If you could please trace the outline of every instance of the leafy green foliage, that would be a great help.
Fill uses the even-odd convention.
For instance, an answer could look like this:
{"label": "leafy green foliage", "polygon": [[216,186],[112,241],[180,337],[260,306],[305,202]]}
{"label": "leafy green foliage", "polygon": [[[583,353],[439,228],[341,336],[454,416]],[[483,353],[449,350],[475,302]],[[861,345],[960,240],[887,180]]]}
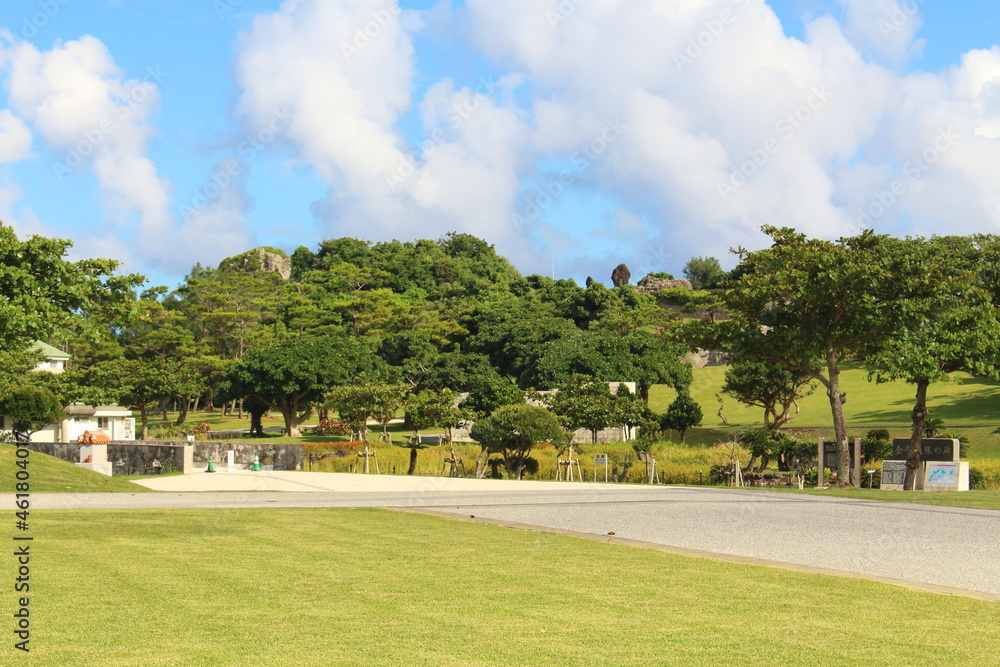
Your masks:
{"label": "leafy green foliage", "polygon": [[341,336],[291,338],[269,347],[250,350],[241,360],[227,371],[222,389],[230,396],[239,397],[253,396],[281,412],[285,422],[286,436],[298,437],[300,424],[311,415],[314,407],[332,387],[353,383],[364,373],[367,377],[376,378],[385,372],[384,363],[357,341]]}
{"label": "leafy green foliage", "polygon": [[877,352],[898,332],[926,312],[929,297],[950,285],[950,274],[937,263],[929,247],[867,232],[833,242],[811,239],[788,228],[763,227],[763,231],[773,238],[773,246],[759,251],[739,250],[744,269],[739,279],[726,294],[727,305],[735,319],[720,326],[720,336],[738,356],[775,363],[791,371],[809,374],[824,386],[830,403],[839,454],[838,484],[849,484],[849,450],[843,406],[847,399],[839,385],[840,366],[849,355],[867,356]]}
{"label": "leafy green foliage", "polygon": [[715,289],[726,276],[726,272],[722,269],[718,259],[714,257],[692,257],[682,269],[685,276],[695,290]]}
{"label": "leafy green foliage", "polygon": [[502,454],[509,479],[521,479],[527,465],[526,461],[533,446],[539,443],[557,441],[562,438],[562,429],[556,416],[544,408],[522,404],[502,407],[486,419],[476,423],[472,430],[472,437],[493,452]]}
{"label": "leafy green foliage", "polygon": [[[796,417],[799,411],[798,401],[812,393],[815,387],[811,374],[802,370],[793,370],[768,362],[749,359],[736,359],[728,366],[722,391],[732,396],[742,403],[762,408],[764,412],[763,422],[766,429],[777,429]],[[796,413],[790,414],[794,406]]]}
{"label": "leafy green foliage", "polygon": [[19,441],[26,441],[31,433],[41,429],[50,424],[60,421],[63,417],[63,406],[55,394],[42,387],[27,385],[19,385],[5,389],[0,396],[0,413],[10,416],[13,421],[13,431]]}
{"label": "leafy green foliage", "polygon": [[0,341],[0,350],[11,352],[25,349],[34,341],[48,338],[53,332],[77,332],[91,338],[98,336],[102,326],[124,323],[130,317],[135,288],[145,280],[141,275],[113,276],[119,262],[106,259],[89,259],[68,263],[64,258],[71,245],[71,241],[33,236],[23,241],[18,239],[11,228],[0,223]]}
{"label": "leafy green foliage", "polygon": [[660,425],[663,430],[676,430],[679,434],[681,443],[685,444],[685,433],[690,428],[699,425],[703,418],[702,410],[697,402],[684,390],[675,398],[661,418]]}

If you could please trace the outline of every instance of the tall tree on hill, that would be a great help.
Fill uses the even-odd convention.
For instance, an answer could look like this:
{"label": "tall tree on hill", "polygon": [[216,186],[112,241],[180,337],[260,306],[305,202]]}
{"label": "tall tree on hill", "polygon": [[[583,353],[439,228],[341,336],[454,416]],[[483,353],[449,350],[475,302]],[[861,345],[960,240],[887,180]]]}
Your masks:
{"label": "tall tree on hill", "polygon": [[26,350],[34,341],[47,339],[55,332],[74,332],[93,339],[109,325],[119,326],[127,322],[133,315],[134,290],[144,282],[144,277],[137,275],[115,276],[118,262],[106,259],[92,259],[70,262],[64,258],[72,243],[66,240],[34,236],[20,241],[11,228],[0,223],[0,351],[11,353]]}
{"label": "tall tree on hill", "polygon": [[838,452],[838,485],[849,485],[850,457],[844,407],[847,398],[840,386],[841,363],[850,355],[866,356],[876,351],[926,307],[925,297],[946,282],[926,247],[904,243],[870,232],[833,242],[811,239],[788,228],[763,227],[763,231],[773,239],[773,246],[756,252],[738,250],[744,268],[739,279],[725,297],[734,320],[721,324],[730,348],[738,355],[778,364],[791,371],[809,374],[825,388],[830,404]]}
{"label": "tall tree on hill", "polygon": [[1000,328],[997,308],[969,263],[951,261],[957,258],[946,251],[937,240],[908,239],[905,244],[927,246],[937,260],[947,262],[937,270],[947,277],[939,289],[925,299],[925,307],[914,311],[912,317],[888,339],[880,349],[865,360],[871,369],[870,375],[880,382],[902,379],[915,386],[915,405],[911,412],[912,430],[907,456],[907,473],[904,485],[905,490],[913,490],[921,465],[921,442],[927,431],[928,418],[927,395],[931,383],[947,380],[950,373],[962,371],[995,379],[1000,378],[1000,343],[995,335]]}
{"label": "tall tree on hill", "polygon": [[287,339],[271,346],[251,350],[237,363],[228,369],[221,390],[232,397],[254,396],[283,415],[285,426],[285,436],[298,438],[302,422],[311,416],[315,407],[332,387],[356,382],[363,375],[374,379],[384,376],[385,364],[357,341],[343,336],[307,337]]}
{"label": "tall tree on hill", "polygon": [[726,276],[726,272],[722,269],[718,259],[714,257],[692,257],[683,268],[683,273],[692,286],[694,290],[712,289],[718,286],[722,279]]}

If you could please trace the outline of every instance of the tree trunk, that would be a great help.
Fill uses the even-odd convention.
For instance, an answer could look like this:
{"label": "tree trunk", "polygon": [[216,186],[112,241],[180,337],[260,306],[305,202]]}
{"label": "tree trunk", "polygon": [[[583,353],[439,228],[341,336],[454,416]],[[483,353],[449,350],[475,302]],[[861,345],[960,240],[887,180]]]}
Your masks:
{"label": "tree trunk", "polygon": [[416,447],[410,447],[409,467],[406,475],[414,475],[416,472],[418,451]]}
{"label": "tree trunk", "polygon": [[185,423],[187,419],[189,412],[191,402],[186,398],[182,398],[180,401],[180,408],[178,417],[174,424],[179,426]]}
{"label": "tree trunk", "polygon": [[850,471],[850,450],[845,419],[844,406],[848,397],[840,391],[839,378],[840,372],[836,353],[832,346],[828,346],[826,356],[828,375],[827,393],[830,403],[837,446],[837,487],[844,487],[851,486]]}
{"label": "tree trunk", "polygon": [[281,411],[284,421],[286,437],[300,437],[300,431],[299,426],[301,422],[298,417],[297,411],[294,407],[282,406]]}
{"label": "tree trunk", "polygon": [[476,479],[484,479],[486,475],[487,469],[488,451],[486,445],[481,445],[481,450],[476,461]]}
{"label": "tree trunk", "polygon": [[911,413],[912,425],[911,439],[907,452],[907,469],[903,489],[911,491],[915,489],[916,479],[921,469],[922,440],[925,420],[928,413],[926,405],[927,390],[930,382],[924,378],[919,378],[917,382],[916,403]]}
{"label": "tree trunk", "polygon": [[148,440],[148,404],[144,404],[140,406],[141,432],[141,440]]}

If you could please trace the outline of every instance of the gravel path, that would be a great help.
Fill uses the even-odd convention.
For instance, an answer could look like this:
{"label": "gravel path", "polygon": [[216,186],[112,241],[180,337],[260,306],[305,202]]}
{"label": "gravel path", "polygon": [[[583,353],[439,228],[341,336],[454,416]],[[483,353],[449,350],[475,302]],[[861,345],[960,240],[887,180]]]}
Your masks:
{"label": "gravel path", "polygon": [[[299,473],[268,473],[270,480],[252,474],[245,484],[258,491],[222,492],[179,492],[207,484],[204,474],[151,480],[149,485],[172,486],[178,490],[135,494],[32,494],[32,509],[126,508],[363,507],[412,508],[469,519],[527,526],[620,541],[632,541],[741,559],[847,573],[979,593],[1000,601],[1000,512],[795,495],[762,491],[477,480]],[[218,476],[209,484],[229,488],[237,477]],[[13,507],[13,496],[0,496],[2,505]],[[268,491],[268,486],[298,490]]]}

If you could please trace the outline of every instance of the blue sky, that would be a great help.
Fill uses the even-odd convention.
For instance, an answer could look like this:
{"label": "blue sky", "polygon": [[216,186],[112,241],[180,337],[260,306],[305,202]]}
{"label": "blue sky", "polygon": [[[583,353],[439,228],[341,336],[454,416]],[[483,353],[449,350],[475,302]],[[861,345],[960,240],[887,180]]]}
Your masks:
{"label": "blue sky", "polygon": [[1000,41],[997,3],[876,0],[476,0],[457,2],[370,0],[303,0],[283,3],[258,0],[12,0],[0,7],[0,219],[22,233],[73,238],[77,256],[111,256],[155,282],[174,286],[196,261],[209,265],[256,245],[315,248],[321,240],[347,235],[376,240],[436,238],[454,229],[485,237],[524,272],[609,281],[611,269],[624,260],[637,278],[649,270],[679,273],[689,257],[713,255],[732,266],[731,247],[763,245],[760,224],[789,225],[813,235],[834,238],[868,226],[893,235],[1000,232]]}

